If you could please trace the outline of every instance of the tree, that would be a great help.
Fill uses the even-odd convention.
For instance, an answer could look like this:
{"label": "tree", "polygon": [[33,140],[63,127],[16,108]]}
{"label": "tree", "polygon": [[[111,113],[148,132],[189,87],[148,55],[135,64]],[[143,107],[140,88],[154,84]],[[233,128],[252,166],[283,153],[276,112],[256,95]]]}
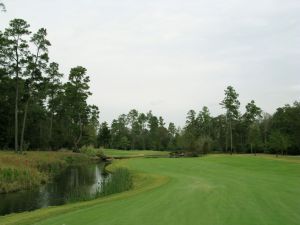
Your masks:
{"label": "tree", "polygon": [[211,119],[210,113],[208,107],[205,106],[201,109],[203,110],[199,112],[197,119],[199,124],[200,130],[200,135],[209,136],[210,136],[211,132],[211,123],[212,117]]}
{"label": "tree", "polygon": [[233,121],[239,118],[239,111],[240,103],[238,99],[239,95],[232,86],[228,86],[226,90],[225,91],[225,97],[223,101],[219,104],[221,105],[226,109],[226,113],[227,123],[229,123],[230,139],[230,152],[232,155],[233,149],[233,125]]}
{"label": "tree", "polygon": [[168,149],[171,150],[176,149],[177,145],[176,141],[176,137],[178,133],[178,132],[174,123],[170,122],[168,126],[168,132],[169,138]]}
{"label": "tree", "polygon": [[10,74],[14,74],[15,76],[15,131],[14,129],[15,137],[15,151],[19,151],[18,136],[18,130],[19,126],[18,121],[19,89],[19,80],[24,71],[24,68],[26,65],[29,52],[28,40],[26,39],[31,32],[28,30],[29,24],[25,21],[21,19],[15,19],[9,22],[9,26],[4,33],[6,40],[7,45],[3,50],[5,53],[5,58],[2,63],[6,66]]}
{"label": "tree", "polygon": [[196,150],[196,146],[195,146],[197,138],[198,138],[199,130],[198,121],[197,119],[195,110],[189,110],[186,117],[186,121],[185,126],[183,130],[182,144],[184,149],[191,151],[195,151]]}
{"label": "tree", "polygon": [[100,126],[99,132],[98,135],[98,146],[101,147],[108,148],[110,144],[111,134],[110,135],[110,130],[108,126],[107,122],[103,122]]}
{"label": "tree", "polygon": [[[69,82],[62,84],[62,75],[58,70],[58,64],[52,63],[48,67],[48,48],[51,44],[46,38],[47,33],[45,28],[40,29],[34,34],[30,36],[29,25],[23,19],[14,19],[4,31],[0,31],[0,148],[13,148],[18,152],[23,150],[27,142],[31,149],[45,149],[50,147],[54,149],[65,148],[73,148],[77,149],[81,144],[95,144],[97,133],[99,126],[98,120],[99,116],[99,111],[98,107],[87,104],[87,98],[90,94],[88,84],[89,80],[85,74],[85,69],[81,68],[72,69],[72,73],[69,77]],[[23,116],[23,124],[19,123],[19,116]]]}
{"label": "tree", "polygon": [[25,128],[26,124],[28,109],[29,103],[31,99],[34,95],[38,95],[41,90],[39,88],[41,87],[40,84],[43,80],[42,73],[46,68],[48,60],[48,46],[51,46],[50,42],[46,39],[47,33],[46,29],[41,28],[33,35],[30,41],[35,47],[35,53],[28,53],[27,59],[27,67],[24,73],[24,77],[27,77],[25,82],[26,86],[26,99],[24,111],[22,129],[21,133],[20,148],[21,153],[23,148]]}
{"label": "tree", "polygon": [[208,154],[211,150],[213,141],[212,140],[209,136],[207,136],[203,135],[199,137],[196,141],[196,151],[198,154],[202,154],[203,155]]}
{"label": "tree", "polygon": [[140,128],[138,122],[138,116],[139,114],[137,110],[134,109],[130,111],[127,116],[127,120],[130,126],[131,130],[130,134],[131,140],[131,149],[134,149],[136,145],[138,135],[140,132]]}
{"label": "tree", "polygon": [[277,158],[280,151],[282,155],[285,153],[290,145],[289,138],[278,130],[274,130],[271,134],[270,136],[269,145],[271,149],[275,151],[276,155]]}
{"label": "tree", "polygon": [[[129,131],[127,127],[128,123],[127,116],[124,114],[123,114],[119,116],[118,119],[113,120],[111,126],[111,144],[113,148],[121,149],[125,149],[124,148],[125,145],[127,150],[127,143],[129,143],[129,139],[128,136],[130,136]],[[127,142],[126,143],[126,144],[123,143]],[[127,138],[124,138],[125,137]]]}
{"label": "tree", "polygon": [[272,117],[271,115],[265,112],[262,114],[262,118],[260,122],[260,126],[261,132],[263,136],[262,139],[263,137],[264,148],[266,151],[268,143],[267,142],[268,137],[271,129]]}
{"label": "tree", "polygon": [[262,140],[258,122],[253,122],[248,128],[248,137],[250,141],[250,149],[252,154],[253,152],[253,146],[254,148],[254,153],[256,156],[256,149],[260,147],[262,142],[261,140]]}
{"label": "tree", "polygon": [[146,149],[146,136],[148,132],[146,128],[147,128],[147,117],[144,113],[140,113],[138,117],[138,126],[140,127],[140,131],[139,138],[141,142],[140,145],[141,149]]}
{"label": "tree", "polygon": [[87,99],[91,94],[89,91],[89,80],[90,82],[89,76],[86,75],[86,68],[79,66],[71,69],[69,76],[69,81],[65,85],[65,90],[66,102],[68,109],[68,117],[72,120],[70,120],[72,127],[74,150],[78,152],[80,142],[82,138],[83,130],[84,123],[87,124],[87,116],[88,116],[87,112],[88,110]]}
{"label": "tree", "polygon": [[296,102],[292,105],[286,105],[283,107],[278,108],[272,118],[271,129],[271,131],[278,130],[284,135],[288,137],[291,145],[289,149],[287,150],[289,150],[291,154],[299,154],[300,152],[300,102]]}
{"label": "tree", "polygon": [[[251,153],[253,152],[253,143],[254,141],[257,142],[257,136],[259,131],[257,127],[257,126],[252,125],[259,119],[262,118],[262,112],[261,108],[257,107],[254,100],[251,101],[251,102],[246,105],[246,111],[244,115],[243,116],[244,120],[245,120],[247,136],[248,142],[250,143]],[[256,151],[255,154],[256,156]]]}
{"label": "tree", "polygon": [[49,143],[52,148],[52,141],[53,121],[55,111],[58,109],[59,103],[58,99],[58,95],[62,93],[62,84],[61,80],[63,76],[63,74],[59,72],[59,64],[54,62],[52,62],[46,70],[46,78],[45,78],[47,86],[47,93],[49,97],[48,104],[49,109],[50,113],[50,119],[49,134],[48,139],[49,137]]}

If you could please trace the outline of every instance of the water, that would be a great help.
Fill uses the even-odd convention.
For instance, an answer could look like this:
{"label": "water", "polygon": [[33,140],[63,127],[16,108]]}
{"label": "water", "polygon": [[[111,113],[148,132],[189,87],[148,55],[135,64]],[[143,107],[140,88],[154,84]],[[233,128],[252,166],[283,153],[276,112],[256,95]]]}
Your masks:
{"label": "water", "polygon": [[70,193],[76,192],[85,193],[89,195],[95,194],[98,189],[101,188],[101,182],[109,176],[104,172],[104,164],[93,164],[82,166],[70,167],[65,170],[60,174],[50,183],[39,187],[33,190],[27,190],[14,193],[0,194],[0,215],[5,215],[10,213],[14,213],[26,211],[31,211],[36,209],[43,208],[48,206],[61,205],[66,204],[70,199]]}

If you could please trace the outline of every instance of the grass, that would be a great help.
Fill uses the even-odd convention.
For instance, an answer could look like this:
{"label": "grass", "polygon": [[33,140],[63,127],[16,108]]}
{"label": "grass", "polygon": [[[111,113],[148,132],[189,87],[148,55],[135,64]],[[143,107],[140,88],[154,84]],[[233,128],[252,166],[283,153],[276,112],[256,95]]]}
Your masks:
{"label": "grass", "polygon": [[162,158],[138,158],[127,160],[120,160],[113,164],[111,170],[119,166],[126,167],[134,174],[134,190],[110,196],[97,200],[38,210],[33,212],[7,216],[0,218],[0,224],[25,224],[48,225],[56,224],[115,225],[172,225],[176,224],[185,225],[201,224],[208,225],[251,225],[255,224],[266,225],[285,224],[289,225],[300,224],[300,162],[299,158],[283,160],[278,160],[272,156],[240,156],[213,155],[199,158],[180,158],[176,159]]}
{"label": "grass", "polygon": [[54,175],[58,173],[63,169],[70,164],[86,162],[89,160],[87,156],[70,152],[27,152],[23,155],[12,152],[4,151],[0,151],[0,193],[11,192],[31,188],[45,182]]}
{"label": "grass", "polygon": [[143,157],[160,156],[168,156],[169,154],[169,152],[165,151],[160,151],[142,150],[127,150],[129,151],[123,150],[105,149],[104,150],[104,154],[109,157],[115,157],[120,158],[125,157]]}
{"label": "grass", "polygon": [[130,190],[133,186],[133,181],[132,176],[127,168],[122,168],[120,167],[113,171],[112,175],[111,176],[108,180],[104,180],[102,184],[101,189],[97,192],[96,196],[99,197],[105,196]]}

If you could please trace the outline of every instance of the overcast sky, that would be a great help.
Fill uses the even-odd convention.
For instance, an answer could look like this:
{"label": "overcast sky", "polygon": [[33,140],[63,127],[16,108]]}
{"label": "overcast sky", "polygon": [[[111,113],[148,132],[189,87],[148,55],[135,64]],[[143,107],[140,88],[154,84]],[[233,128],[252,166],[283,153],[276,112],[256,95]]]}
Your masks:
{"label": "overcast sky", "polygon": [[0,29],[6,27],[11,19],[18,17],[27,20],[33,31],[41,27],[47,28],[52,46],[50,50],[50,59],[61,64],[61,70],[67,75],[71,67],[81,65],[87,68],[91,81],[92,96],[88,102],[99,106],[101,113],[101,121],[110,121],[122,113],[126,113],[133,108],[145,112],[151,109],[155,114],[163,116],[167,122],[172,121],[181,126],[184,124],[187,111],[192,108],[198,111],[206,104],[214,115],[223,113],[219,103],[223,98],[226,86],[233,85],[239,94],[243,109],[245,104],[253,99],[266,111],[272,113],[280,106],[300,99],[300,0],[150,0],[8,0],[4,0],[7,9],[7,13],[0,13]]}

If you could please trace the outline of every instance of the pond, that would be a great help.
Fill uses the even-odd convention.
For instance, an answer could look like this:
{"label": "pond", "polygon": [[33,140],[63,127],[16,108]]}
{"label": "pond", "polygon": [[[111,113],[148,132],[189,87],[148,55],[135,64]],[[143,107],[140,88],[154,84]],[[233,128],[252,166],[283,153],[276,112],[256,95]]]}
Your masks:
{"label": "pond", "polygon": [[73,166],[69,167],[62,172],[54,178],[52,182],[32,190],[26,190],[13,193],[4,194],[0,194],[0,215],[5,215],[7,214],[33,210],[50,206],[61,205],[65,204],[68,202],[72,201],[72,193],[84,193],[87,195],[94,195],[101,186],[102,181],[108,178],[108,174],[104,171],[105,163],[100,164],[93,164],[82,166]]}

